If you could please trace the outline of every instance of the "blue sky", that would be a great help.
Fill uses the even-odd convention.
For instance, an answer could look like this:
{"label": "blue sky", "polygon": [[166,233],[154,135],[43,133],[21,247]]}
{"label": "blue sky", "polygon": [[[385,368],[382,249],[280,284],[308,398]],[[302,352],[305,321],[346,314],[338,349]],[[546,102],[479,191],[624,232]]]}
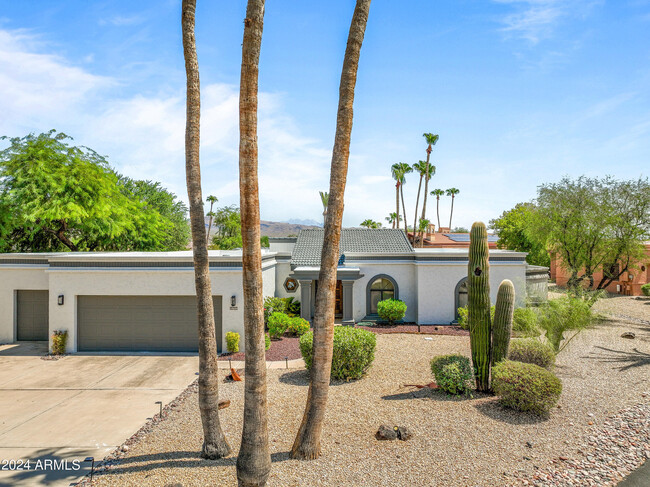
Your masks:
{"label": "blue sky", "polygon": [[[426,157],[422,132],[440,134],[431,159],[438,169],[430,188],[460,188],[454,209],[453,226],[494,218],[518,202],[533,199],[537,185],[568,175],[613,176],[626,179],[649,175],[650,161],[650,0],[411,0],[407,2],[373,1],[359,68],[344,225],[354,226],[367,217],[382,221],[394,207],[394,186],[389,173],[393,162],[413,163]],[[14,136],[56,128],[106,156],[114,167],[130,177],[159,180],[186,201],[183,146],[184,132],[184,70],[180,30],[180,1],[4,2],[0,20],[0,134]],[[318,190],[327,190],[342,61],[354,2],[350,0],[328,2],[275,0],[267,4],[260,67],[260,191],[263,220],[322,219]],[[245,0],[223,2],[197,0],[197,38],[202,87],[202,162],[204,194],[216,194],[222,204],[238,204],[237,145],[238,88]],[[405,185],[407,213],[412,221],[417,181],[412,174]],[[441,219],[447,223],[450,200],[441,199]],[[428,212],[433,218],[436,206],[432,200]]]}

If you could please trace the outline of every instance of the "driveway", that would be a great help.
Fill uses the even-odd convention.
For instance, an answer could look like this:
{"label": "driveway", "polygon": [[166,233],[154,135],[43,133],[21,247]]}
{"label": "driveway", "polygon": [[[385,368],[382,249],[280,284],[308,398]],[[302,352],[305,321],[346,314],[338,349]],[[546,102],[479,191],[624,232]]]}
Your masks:
{"label": "driveway", "polygon": [[[166,404],[172,400],[194,380],[198,371],[198,357],[194,355],[70,355],[57,360],[45,360],[41,358],[47,352],[45,342],[23,342],[0,346],[0,486],[57,485],[66,486],[77,481],[89,471],[89,464],[82,461],[87,457],[94,457],[98,461],[134,433],[159,410],[156,400]],[[30,469],[19,471],[11,460],[30,462]]]}

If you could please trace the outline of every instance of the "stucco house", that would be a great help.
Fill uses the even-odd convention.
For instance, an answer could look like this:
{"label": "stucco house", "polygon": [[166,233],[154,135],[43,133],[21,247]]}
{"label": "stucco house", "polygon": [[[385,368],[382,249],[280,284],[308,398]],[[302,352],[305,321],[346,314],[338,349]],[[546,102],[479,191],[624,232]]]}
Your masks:
{"label": "stucco house", "polygon": [[[47,340],[54,330],[68,330],[68,352],[152,351],[189,352],[197,350],[196,308],[192,256],[191,252],[135,252],[93,253],[64,252],[35,254],[0,254],[0,344],[23,340]],[[391,297],[404,300],[409,308],[404,320],[421,324],[448,324],[455,319],[457,307],[466,304],[467,248],[438,248],[412,249],[403,231],[395,229],[343,229],[337,278],[336,315],[343,322],[356,322],[375,318],[377,301]],[[301,230],[297,238],[270,238],[270,248],[263,250],[262,261],[264,296],[295,297],[301,302],[301,316],[311,320],[317,286],[323,229]],[[210,270],[215,307],[216,332],[219,350],[225,347],[225,334],[229,331],[243,332],[242,285],[242,252],[236,251],[210,251]],[[508,277],[515,285],[518,305],[524,305],[526,297],[526,253],[503,250],[490,250],[491,297],[494,301],[499,283]]]}

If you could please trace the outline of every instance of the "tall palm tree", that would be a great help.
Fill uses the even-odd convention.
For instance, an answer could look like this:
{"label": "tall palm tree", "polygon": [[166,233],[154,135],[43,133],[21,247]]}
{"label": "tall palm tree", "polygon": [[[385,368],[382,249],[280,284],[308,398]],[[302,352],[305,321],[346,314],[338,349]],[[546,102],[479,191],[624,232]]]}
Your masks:
{"label": "tall palm tree", "polygon": [[397,229],[401,228],[400,227],[399,222],[401,221],[400,214],[399,202],[400,190],[401,182],[403,178],[401,171],[401,163],[396,163],[391,166],[391,174],[393,178],[396,182],[396,214],[397,216],[396,221]]}
{"label": "tall palm tree", "polygon": [[388,214],[390,215],[384,219],[389,223],[392,224],[392,228],[395,229],[396,222],[398,218],[398,217],[397,213],[393,212]]}
{"label": "tall palm tree", "polygon": [[[427,154],[426,163],[428,169],[430,162],[430,155],[432,151],[432,147],[436,144],[439,138],[437,134],[428,133],[424,133],[423,136],[427,144],[427,148],[426,150]],[[427,198],[428,192],[428,182],[430,178],[425,180],[425,188],[423,206],[421,218],[426,219]],[[435,175],[435,167],[433,173]],[[427,169],[427,174],[429,173],[429,170]],[[423,245],[423,242],[420,243]]]}
{"label": "tall palm tree", "polygon": [[400,184],[399,189],[402,203],[402,207],[404,216],[404,221],[405,231],[408,235],[408,227],[406,221],[406,212],[405,208],[403,192],[403,188],[406,183],[406,174],[413,172],[413,168],[409,164],[401,162],[397,164],[399,168],[398,172],[401,176]]}
{"label": "tall palm tree", "polygon": [[367,219],[360,223],[360,226],[365,227],[369,229],[374,229],[381,228],[381,223],[375,221],[371,219]]}
{"label": "tall palm tree", "polygon": [[[419,232],[419,226],[416,226],[418,222],[417,216],[420,193],[423,179],[426,177],[427,185],[429,179],[434,175],[436,170],[435,166],[424,161],[420,161],[417,163],[413,164],[412,168],[420,174],[420,178],[416,202],[416,206],[414,220],[414,224],[413,229],[418,228],[418,234]],[[413,246],[416,242],[416,235],[414,230],[413,239]],[[424,201],[426,205],[426,197]],[[422,220],[422,217],[419,219]]]}
{"label": "tall palm tree", "polygon": [[327,209],[328,205],[329,195],[327,192],[319,191],[320,196],[322,204],[324,209],[323,211],[324,225],[326,219],[327,213]]}
{"label": "tall palm tree", "polygon": [[439,206],[440,196],[443,196],[445,193],[445,191],[441,189],[435,189],[430,192],[431,196],[436,196],[437,216],[438,228],[438,232],[440,229],[440,225]]}
{"label": "tall palm tree", "polygon": [[206,240],[207,243],[209,244],[210,233],[214,216],[216,216],[213,210],[214,203],[218,202],[218,201],[217,197],[213,195],[209,195],[206,199],[206,201],[210,203],[210,210],[207,214],[208,217],[209,215],[209,223],[207,231]]}
{"label": "tall palm tree", "polygon": [[265,0],[248,0],[243,34],[239,108],[239,128],[240,132],[239,155],[239,176],[242,243],[244,338],[246,356],[244,390],[244,412],[241,445],[236,466],[239,487],[256,487],[265,485],[271,469],[271,459],[268,444],[268,423],[262,274],[258,172],[257,115],[259,62],[265,6]]}
{"label": "tall palm tree", "polygon": [[199,71],[194,31],[195,23],[196,0],[182,0],[182,37],[187,80],[186,93],[186,128],[185,139],[186,173],[193,247],[193,258],[197,299],[197,309],[199,344],[199,405],[204,437],[201,454],[203,458],[215,459],[227,456],[232,451],[221,428],[218,410],[218,375],[217,348],[213,305],[210,276],[200,172],[199,150],[200,146],[200,88]]}
{"label": "tall palm tree", "polygon": [[460,191],[460,190],[456,188],[451,188],[446,190],[446,194],[447,196],[451,196],[452,200],[449,225],[450,230],[451,230],[454,202],[455,197]]}
{"label": "tall palm tree", "polygon": [[333,345],[335,294],[345,187],[346,183],[353,116],[353,102],[360,54],[369,12],[370,0],[357,0],[352,19],[344,59],[340,83],[336,131],[331,166],[328,218],[325,224],[321,263],[315,306],[313,349],[313,362],[310,371],[310,383],[305,411],[302,422],[291,451],[292,458],[307,459],[316,459],[320,454],[320,442],[326,407],[330,380]]}

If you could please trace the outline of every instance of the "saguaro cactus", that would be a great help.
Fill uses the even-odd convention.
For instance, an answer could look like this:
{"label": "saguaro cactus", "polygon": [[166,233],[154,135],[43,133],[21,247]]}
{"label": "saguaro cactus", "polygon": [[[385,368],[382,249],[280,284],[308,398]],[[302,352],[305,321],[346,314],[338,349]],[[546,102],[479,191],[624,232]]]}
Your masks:
{"label": "saguaro cactus", "polygon": [[490,388],[491,338],[490,297],[489,276],[489,253],[486,228],[484,223],[476,222],[471,226],[470,239],[468,273],[468,321],[470,332],[471,351],[477,390],[487,392]]}
{"label": "saguaro cactus", "polygon": [[496,300],[494,322],[492,326],[492,363],[493,365],[507,357],[512,329],[515,295],[514,284],[508,279],[502,281],[499,287]]}

